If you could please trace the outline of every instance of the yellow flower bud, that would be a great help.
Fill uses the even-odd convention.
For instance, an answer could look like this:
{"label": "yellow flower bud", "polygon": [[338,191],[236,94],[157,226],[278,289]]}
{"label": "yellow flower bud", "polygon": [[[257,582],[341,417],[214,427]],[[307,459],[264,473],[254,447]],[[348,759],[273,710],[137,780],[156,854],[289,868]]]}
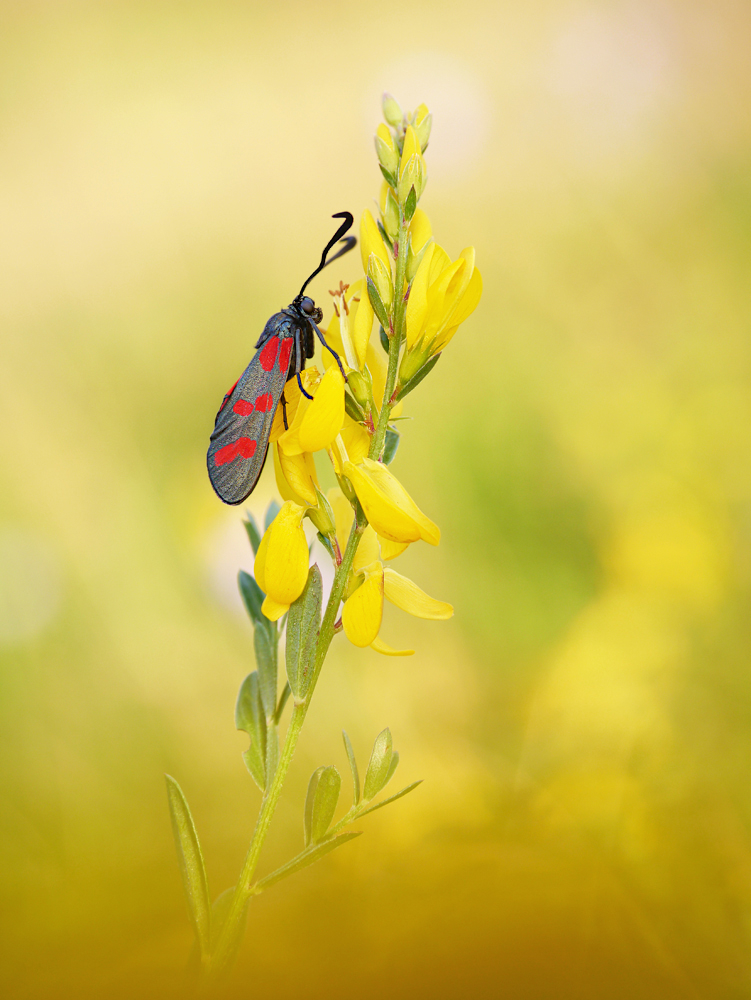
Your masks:
{"label": "yellow flower bud", "polygon": [[255,559],[254,574],[259,586],[267,595],[262,606],[263,614],[272,621],[278,620],[303,591],[308,575],[309,554],[307,542],[301,523],[306,509],[292,501],[286,501],[263,536]]}
{"label": "yellow flower bud", "polygon": [[420,144],[413,126],[409,124],[405,133],[400,162],[400,177],[407,165],[412,156],[421,154]]}
{"label": "yellow flower bud", "polygon": [[361,218],[360,233],[360,246],[362,258],[363,269],[367,271],[370,254],[375,254],[381,261],[387,269],[390,269],[391,257],[387,247],[384,243],[375,221],[369,211],[365,210]]}
{"label": "yellow flower bud", "polygon": [[398,196],[400,205],[404,205],[412,187],[414,187],[417,199],[421,197],[427,181],[427,174],[423,157],[417,152],[406,161],[401,173],[398,184]]}
{"label": "yellow flower bud", "polygon": [[381,123],[378,127],[375,138],[375,143],[377,155],[380,163],[385,170],[394,177],[399,164],[399,153],[397,149],[391,132],[386,125]]}
{"label": "yellow flower bud", "polygon": [[400,214],[398,204],[391,189],[389,187],[383,210],[383,224],[386,231],[392,239],[396,236],[399,230],[400,218]]}
{"label": "yellow flower bud", "polygon": [[413,117],[414,130],[419,141],[421,152],[425,152],[429,140],[432,124],[432,116],[429,112],[427,106],[423,103],[416,110]]}
{"label": "yellow flower bud", "polygon": [[392,95],[386,92],[382,98],[382,109],[384,117],[388,124],[395,127],[401,124],[404,116],[398,103]]}
{"label": "yellow flower bud", "polygon": [[390,311],[393,299],[393,284],[390,270],[376,254],[371,253],[368,259],[367,266],[367,272],[368,276],[373,282],[387,312]]}

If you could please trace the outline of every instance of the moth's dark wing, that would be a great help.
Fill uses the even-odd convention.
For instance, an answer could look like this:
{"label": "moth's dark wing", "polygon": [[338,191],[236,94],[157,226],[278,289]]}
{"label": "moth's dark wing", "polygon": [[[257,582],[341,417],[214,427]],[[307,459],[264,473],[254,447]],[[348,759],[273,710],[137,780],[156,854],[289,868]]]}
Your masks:
{"label": "moth's dark wing", "polygon": [[244,501],[256,485],[265,461],[273,419],[287,378],[291,353],[294,341],[293,337],[275,335],[269,339],[257,353],[233,388],[225,397],[217,416],[207,455],[207,465],[210,481],[216,493],[225,503],[235,505]]}

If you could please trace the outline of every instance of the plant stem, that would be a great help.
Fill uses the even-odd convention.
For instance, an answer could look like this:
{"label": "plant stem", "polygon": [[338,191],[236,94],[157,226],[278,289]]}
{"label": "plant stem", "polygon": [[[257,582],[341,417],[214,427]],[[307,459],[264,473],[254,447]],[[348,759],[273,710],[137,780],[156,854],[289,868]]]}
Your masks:
{"label": "plant stem", "polygon": [[383,453],[387,428],[392,406],[392,398],[396,384],[400,350],[404,337],[404,326],[406,306],[404,292],[406,273],[409,233],[409,224],[400,211],[400,225],[398,237],[398,250],[394,288],[394,332],[389,341],[389,350],[388,367],[383,399],[375,432],[371,440],[368,457],[373,460],[379,460]]}
{"label": "plant stem", "polygon": [[[304,701],[295,703],[276,771],[269,787],[265,793],[249,847],[235,890],[231,906],[211,958],[211,964],[206,976],[206,983],[215,983],[228,968],[247,904],[254,891],[253,878],[263,844],[273,816],[328,649],[335,633],[334,626],[346,583],[359,542],[367,522],[358,503],[354,521],[341,563],[337,568],[332,589],[322,621],[310,686]],[[404,338],[405,306],[404,290],[406,274],[409,224],[402,214],[399,229],[393,313],[394,333],[389,342],[389,358],[384,394],[378,420],[369,451],[369,458],[378,460],[382,456],[397,378],[400,348]]]}
{"label": "plant stem", "polygon": [[308,692],[304,701],[295,703],[275,775],[264,797],[251,841],[235,891],[230,909],[213,953],[207,977],[208,981],[216,981],[228,967],[239,927],[244,918],[246,905],[253,892],[253,878],[261,850],[287,774],[323,663],[334,634],[334,627],[345,584],[366,522],[362,516],[355,517],[341,564],[336,574],[321,626],[313,672]]}

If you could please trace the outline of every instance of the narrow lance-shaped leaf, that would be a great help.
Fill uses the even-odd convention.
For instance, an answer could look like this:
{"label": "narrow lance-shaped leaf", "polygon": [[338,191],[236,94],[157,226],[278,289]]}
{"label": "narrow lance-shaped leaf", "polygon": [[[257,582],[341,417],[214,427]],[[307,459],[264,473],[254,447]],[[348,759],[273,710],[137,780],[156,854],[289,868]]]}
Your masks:
{"label": "narrow lance-shaped leaf", "polygon": [[281,508],[280,504],[275,500],[271,500],[266,512],[264,522],[264,530],[267,530],[279,512]]}
{"label": "narrow lance-shaped leaf", "polygon": [[396,454],[400,439],[400,434],[389,427],[386,432],[383,456],[382,462],[386,465],[390,465]]}
{"label": "narrow lance-shaped leaf", "polygon": [[278,731],[277,726],[273,725],[267,730],[265,773],[266,776],[265,785],[267,792],[270,787],[275,775],[277,769],[279,758],[279,744]]}
{"label": "narrow lance-shaped leaf", "polygon": [[206,959],[210,952],[210,940],[211,928],[209,894],[205,867],[195,826],[186,800],[178,783],[169,775],[165,775],[173,830],[185,895],[191,920],[195,930],[202,960]]}
{"label": "narrow lance-shaped leaf", "polygon": [[367,286],[370,300],[376,315],[379,321],[384,328],[388,328],[389,324],[388,313],[380,296],[375,284],[369,276],[367,279]]}
{"label": "narrow lance-shaped leaf", "polygon": [[426,364],[421,367],[412,378],[402,385],[397,394],[396,401],[400,401],[415,388],[431,371],[437,362],[441,355],[438,353],[428,360]]}
{"label": "narrow lance-shaped leaf", "polygon": [[260,627],[267,631],[271,629],[276,630],[276,626],[263,615],[261,608],[265,595],[261,590],[254,578],[244,570],[240,570],[238,574],[238,587],[245,607],[255,627]]}
{"label": "narrow lance-shaped leaf", "polygon": [[286,670],[290,687],[296,699],[303,700],[307,695],[314,665],[314,661],[321,624],[321,617],[323,586],[321,574],[318,566],[314,565],[309,571],[307,582],[302,594],[291,606],[288,614],[286,638]]}
{"label": "narrow lance-shaped leaf", "polygon": [[257,891],[262,891],[284,878],[312,864],[336,848],[361,835],[361,831],[353,831],[340,834],[330,840],[326,841],[319,845],[307,849],[286,864],[259,881],[256,887]]}
{"label": "narrow lance-shaped leaf", "polygon": [[363,799],[366,803],[373,798],[385,785],[391,764],[392,756],[392,739],[390,731],[387,727],[376,738],[366,773],[363,790]]}
{"label": "narrow lance-shaped leaf", "polygon": [[250,748],[243,753],[244,761],[249,772],[261,791],[265,791],[266,781],[266,759],[267,727],[265,714],[260,695],[258,674],[255,670],[245,678],[239,692],[235,712],[236,729],[246,732],[250,738]]}
{"label": "narrow lance-shaped leaf", "polygon": [[275,627],[272,633],[258,626],[254,631],[254,647],[259,680],[260,693],[265,715],[268,720],[272,719],[276,710],[277,698],[277,679],[278,633]]}
{"label": "narrow lance-shaped leaf", "polygon": [[422,779],[421,779],[409,785],[394,795],[381,801],[369,807],[361,812],[358,817],[359,818],[379,809],[386,805],[391,803],[404,796],[413,790],[422,783]]}
{"label": "narrow lance-shaped leaf", "polygon": [[360,800],[360,782],[358,769],[355,756],[351,742],[346,731],[342,731],[343,739],[353,780],[353,794],[354,804],[357,805]]}
{"label": "narrow lance-shaped leaf", "polygon": [[253,516],[249,511],[246,511],[246,519],[243,523],[251,545],[254,555],[257,553],[261,538],[261,533]]}
{"label": "narrow lance-shaped leaf", "polygon": [[384,782],[382,787],[386,788],[386,786],[390,781],[398,765],[399,761],[399,754],[397,751],[393,751],[392,757],[390,765]]}

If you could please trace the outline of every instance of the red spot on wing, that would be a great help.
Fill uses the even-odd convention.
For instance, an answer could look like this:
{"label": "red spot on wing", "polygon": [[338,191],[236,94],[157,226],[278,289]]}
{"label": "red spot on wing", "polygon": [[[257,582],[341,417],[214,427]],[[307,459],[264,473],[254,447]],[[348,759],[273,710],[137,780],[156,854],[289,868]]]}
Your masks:
{"label": "red spot on wing", "polygon": [[233,406],[233,412],[239,415],[244,416],[248,415],[253,412],[253,404],[240,398]]}
{"label": "red spot on wing", "polygon": [[227,445],[217,451],[214,457],[215,465],[219,466],[232,461],[239,455],[244,459],[249,459],[254,455],[257,445],[256,441],[246,437],[240,437],[238,440]]}
{"label": "red spot on wing", "polygon": [[279,344],[279,338],[275,336],[271,338],[261,350],[259,357],[262,368],[266,371],[271,371],[276,361]]}
{"label": "red spot on wing", "polygon": [[286,338],[282,341],[279,356],[279,370],[285,374],[288,372],[290,357],[293,345],[293,338]]}
{"label": "red spot on wing", "polygon": [[227,392],[224,397],[222,403],[220,407],[219,412],[221,412],[235,388],[239,380],[239,378]]}
{"label": "red spot on wing", "polygon": [[273,406],[273,397],[269,392],[258,396],[255,402],[255,408],[257,412],[267,412],[271,410]]}

